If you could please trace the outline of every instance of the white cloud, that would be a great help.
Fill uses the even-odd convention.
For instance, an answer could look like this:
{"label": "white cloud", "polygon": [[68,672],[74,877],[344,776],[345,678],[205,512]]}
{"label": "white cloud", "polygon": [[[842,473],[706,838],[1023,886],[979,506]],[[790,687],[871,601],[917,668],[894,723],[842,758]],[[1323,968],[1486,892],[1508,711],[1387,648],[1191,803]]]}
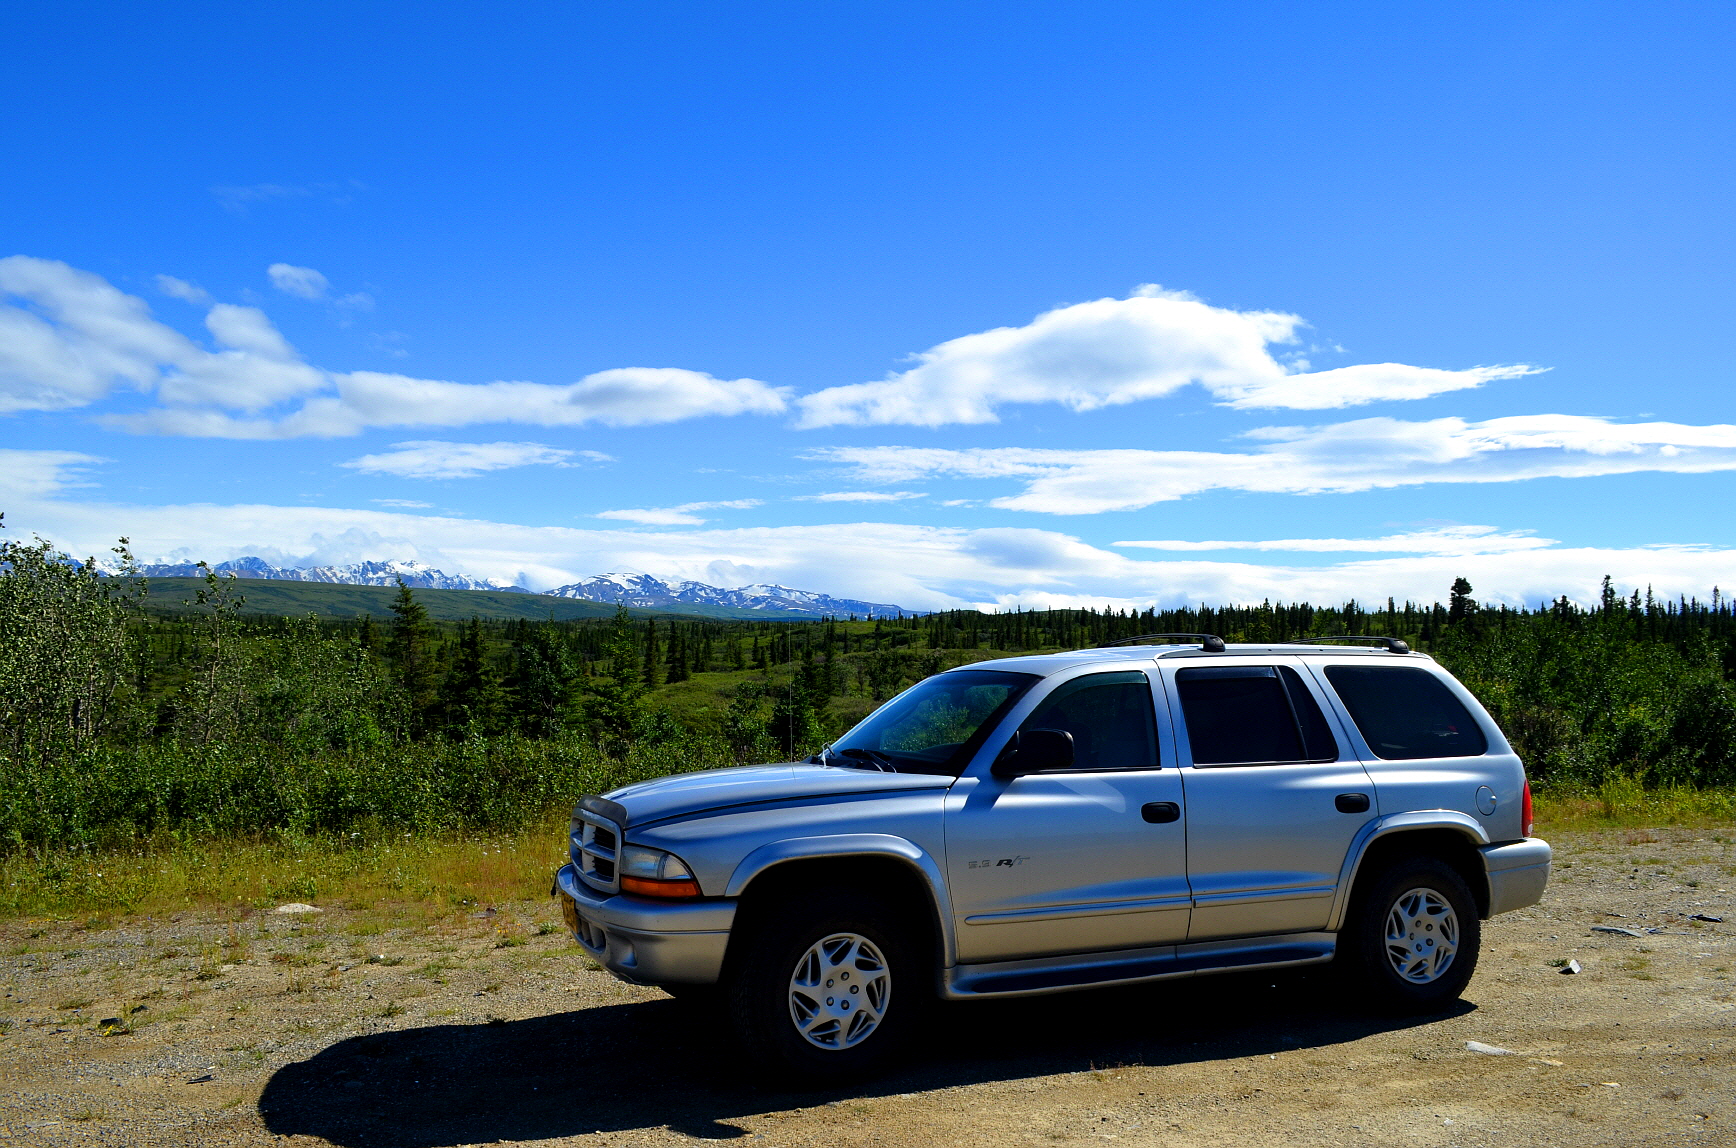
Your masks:
{"label": "white cloud", "polygon": [[194,284],[172,276],[158,274],[156,280],[159,290],[165,295],[199,305],[211,303],[211,297],[208,292]]}
{"label": "white cloud", "polygon": [[1057,308],[1020,327],[999,328],[950,340],[916,356],[919,365],[881,381],[829,388],[800,398],[800,426],[901,424],[923,426],[998,422],[997,408],[1010,403],[1055,402],[1077,412],[1165,396],[1191,384],[1199,384],[1230,407],[1326,409],[1387,399],[1414,399],[1532,373],[1526,366],[1484,367],[1454,371],[1389,364],[1369,364],[1313,373],[1292,373],[1269,352],[1269,345],[1293,343],[1303,322],[1298,316],[1274,312],[1242,312],[1210,306],[1185,294],[1145,287],[1128,299],[1104,299]]}
{"label": "white cloud", "polygon": [[158,381],[160,364],[182,362],[202,353],[180,334],[152,319],[144,301],[116,290],[103,279],[58,262],[22,256],[0,258],[0,414],[26,410],[55,410],[82,406],[103,398],[118,384],[146,391]]}
{"label": "white cloud", "polygon": [[402,499],[378,498],[369,500],[378,505],[394,508],[411,509],[431,509],[434,504],[422,501]]}
{"label": "white cloud", "polygon": [[[109,461],[99,457],[76,452],[45,450],[25,450],[0,448],[0,493],[14,499],[31,499],[48,497],[70,487],[86,485],[80,477],[85,467]],[[0,512],[8,508],[0,504]]]}
{"label": "white cloud", "polygon": [[[50,260],[16,256],[0,259],[0,413],[73,408],[100,401],[119,385],[157,394],[164,404],[143,412],[100,416],[103,426],[141,433],[250,439],[354,435],[370,427],[452,427],[491,423],[573,426],[594,423],[615,426],[649,425],[711,415],[776,414],[786,410],[788,391],[748,378],[729,380],[678,368],[621,368],[597,372],[569,385],[510,382],[466,384],[367,371],[335,373],[305,363],[259,309],[225,304],[212,306],[205,322],[220,349],[211,352],[153,318],[143,301],[116,290],[102,278]],[[298,292],[319,286],[299,273],[319,273],[278,264],[280,285]],[[287,411],[267,409],[305,395],[302,406]],[[349,306],[362,306],[357,297],[346,297]]]}
{"label": "white cloud", "polygon": [[869,522],[800,526],[671,531],[542,527],[375,510],[259,505],[126,506],[5,493],[12,475],[0,470],[9,530],[40,532],[73,553],[101,553],[120,535],[130,536],[142,561],[216,560],[256,553],[280,564],[320,564],[391,558],[418,559],[444,569],[546,589],[608,570],[633,569],[725,586],[770,582],[921,609],[966,605],[1138,607],[1273,600],[1336,603],[1351,597],[1364,601],[1443,599],[1454,576],[1469,577],[1480,600],[1535,604],[1564,593],[1580,602],[1595,602],[1602,574],[1609,573],[1622,590],[1651,585],[1660,595],[1709,597],[1712,587],[1731,585],[1736,550],[1683,546],[1612,548],[1560,547],[1454,555],[1418,554],[1299,566],[1201,560],[1143,560],[1054,531],[1030,529],[966,529]]}
{"label": "white cloud", "polygon": [[939,476],[1023,481],[1022,492],[990,501],[997,508],[1060,514],[1083,514],[1132,509],[1214,490],[1296,494],[1342,493],[1441,482],[1505,482],[1546,477],[1584,477],[1652,471],[1690,473],[1736,470],[1736,426],[1726,424],[1620,423],[1604,418],[1548,414],[1506,417],[1477,422],[1451,418],[1412,422],[1380,417],[1315,427],[1267,427],[1248,436],[1264,445],[1245,452],[993,448],[966,450],[901,447],[828,448],[809,456],[852,465],[859,479],[890,485]]}
{"label": "white cloud", "polygon": [[325,276],[315,269],[280,263],[271,264],[266,271],[273,286],[280,291],[306,300],[317,300],[324,296],[329,287],[329,282]]}
{"label": "white cloud", "polygon": [[1324,553],[1406,553],[1460,555],[1534,550],[1557,545],[1555,540],[1537,537],[1530,531],[1503,532],[1492,526],[1454,525],[1375,538],[1304,538],[1232,541],[1226,540],[1173,540],[1119,541],[1112,544],[1117,547],[1149,549],[1176,552],[1205,552],[1235,550]]}
{"label": "white cloud", "polygon": [[883,502],[892,502],[923,498],[928,496],[921,492],[900,491],[894,492],[862,491],[842,491],[803,496],[798,496],[797,500],[825,502],[858,502],[862,503]]}
{"label": "white cloud", "polygon": [[592,516],[601,519],[616,520],[656,526],[685,526],[702,525],[710,520],[696,516],[693,511],[712,509],[745,509],[763,505],[762,500],[753,499],[693,502],[673,507],[612,510],[600,512]]}
{"label": "white cloud", "polygon": [[438,441],[410,441],[393,444],[390,452],[366,455],[337,465],[369,474],[387,474],[407,478],[432,479],[470,478],[491,471],[534,465],[566,465],[575,452],[530,442],[463,443]]}

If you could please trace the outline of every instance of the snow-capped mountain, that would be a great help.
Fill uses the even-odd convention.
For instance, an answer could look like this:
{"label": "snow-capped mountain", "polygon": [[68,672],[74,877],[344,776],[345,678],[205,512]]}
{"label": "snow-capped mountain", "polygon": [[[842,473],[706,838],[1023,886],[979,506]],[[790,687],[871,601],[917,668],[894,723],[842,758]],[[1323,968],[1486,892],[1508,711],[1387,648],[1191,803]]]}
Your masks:
{"label": "snow-capped mountain", "polygon": [[[380,586],[394,586],[400,580],[412,588],[429,589],[488,590],[530,593],[524,587],[458,574],[447,574],[424,563],[413,561],[362,562],[348,565],[301,568],[277,567],[257,557],[248,556],[216,564],[213,568],[219,575],[230,574],[243,578]],[[195,563],[144,565],[139,569],[146,577],[194,577],[202,575]]]}
{"label": "snow-capped mountain", "polygon": [[626,605],[641,608],[665,608],[686,604],[839,616],[886,617],[907,613],[896,605],[844,599],[773,584],[761,584],[727,589],[689,580],[670,584],[645,574],[619,572],[599,575],[549,591],[550,595]]}
{"label": "snow-capped mountain", "polygon": [[[549,595],[643,608],[667,608],[685,605],[702,605],[825,616],[890,617],[908,613],[896,605],[844,599],[773,584],[760,584],[727,589],[689,580],[670,584],[645,574],[609,572],[545,592]],[[232,574],[244,578],[394,587],[400,579],[414,589],[492,590],[531,593],[527,588],[460,574],[448,574],[418,561],[361,562],[347,565],[298,568],[277,566],[250,555],[217,564],[212,568],[220,575]],[[138,568],[145,577],[196,577],[202,574],[195,563],[145,565]]]}

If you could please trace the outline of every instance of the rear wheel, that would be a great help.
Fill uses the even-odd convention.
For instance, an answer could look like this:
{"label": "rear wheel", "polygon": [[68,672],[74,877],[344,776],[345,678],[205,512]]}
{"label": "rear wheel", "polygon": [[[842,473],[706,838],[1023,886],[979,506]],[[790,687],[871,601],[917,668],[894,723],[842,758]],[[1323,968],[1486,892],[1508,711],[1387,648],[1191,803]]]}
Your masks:
{"label": "rear wheel", "polygon": [[1480,923],[1473,897],[1459,873],[1437,857],[1417,856],[1396,859],[1358,884],[1339,941],[1338,963],[1351,991],[1377,1010],[1404,1013],[1423,1013],[1441,1010],[1460,996],[1475,970],[1480,944]]}
{"label": "rear wheel", "polygon": [[928,993],[923,969],[899,916],[875,899],[848,895],[825,895],[804,899],[801,911],[766,916],[745,940],[742,951],[733,957],[727,995],[731,1018],[754,1063],[781,1085],[794,1079],[808,1085],[847,1084],[879,1068],[900,1043]]}

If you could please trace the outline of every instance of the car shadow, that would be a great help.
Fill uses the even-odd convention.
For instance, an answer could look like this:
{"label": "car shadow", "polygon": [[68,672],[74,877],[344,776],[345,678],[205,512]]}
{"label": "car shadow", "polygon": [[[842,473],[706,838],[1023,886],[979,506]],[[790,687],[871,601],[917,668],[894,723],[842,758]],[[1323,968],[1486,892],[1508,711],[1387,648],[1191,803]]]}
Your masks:
{"label": "car shadow", "polygon": [[890,1072],[848,1087],[791,1093],[754,1085],[752,1065],[741,1065],[718,1017],[671,1000],[612,1005],[516,1021],[425,1026],[347,1039],[274,1073],[258,1105],[270,1132],[319,1136],[347,1148],[425,1148],[506,1140],[528,1140],[665,1126],[694,1138],[730,1139],[750,1134],[738,1122],[756,1115],[836,1101],[1135,1064],[1158,1066],[1228,1059],[1337,1045],[1380,1032],[1423,1026],[1474,1010],[1468,1002],[1431,1017],[1388,1018],[1359,1014],[1338,984],[1323,974],[1247,974],[1044,997],[941,1005],[908,1056]]}

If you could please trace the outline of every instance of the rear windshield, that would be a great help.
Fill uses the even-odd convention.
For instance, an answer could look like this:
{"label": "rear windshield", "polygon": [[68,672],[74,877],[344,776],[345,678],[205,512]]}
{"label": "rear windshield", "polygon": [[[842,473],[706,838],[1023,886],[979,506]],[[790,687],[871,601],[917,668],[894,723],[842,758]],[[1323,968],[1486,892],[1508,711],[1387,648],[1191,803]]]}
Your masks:
{"label": "rear windshield", "polygon": [[831,754],[866,760],[876,766],[902,772],[942,773],[956,776],[1002,715],[1040,678],[1035,675],[1002,671],[958,670],[931,676],[889,702],[832,744]]}
{"label": "rear windshield", "polygon": [[1439,677],[1424,669],[1399,667],[1329,666],[1324,671],[1372,751],[1382,759],[1401,760],[1482,755],[1487,752],[1487,741],[1472,715]]}

